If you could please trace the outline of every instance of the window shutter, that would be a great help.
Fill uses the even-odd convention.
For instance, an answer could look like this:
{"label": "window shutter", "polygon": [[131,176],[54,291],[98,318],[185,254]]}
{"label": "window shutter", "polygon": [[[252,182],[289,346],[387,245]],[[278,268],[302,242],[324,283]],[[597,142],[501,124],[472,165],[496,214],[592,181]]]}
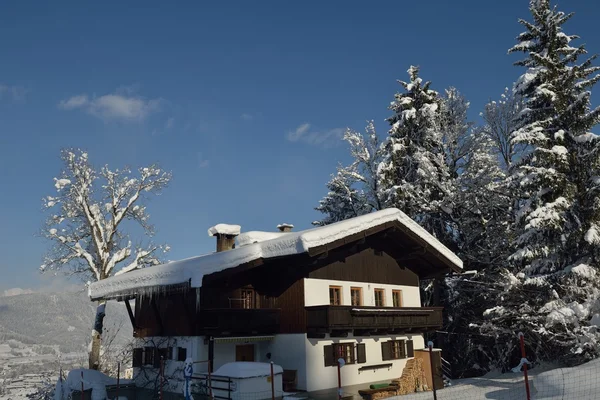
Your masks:
{"label": "window shutter", "polygon": [[408,340],[406,341],[407,357],[414,357],[414,349],[413,340]]}
{"label": "window shutter", "polygon": [[360,343],[362,344],[357,344],[356,350],[357,352],[357,363],[366,363],[366,347],[364,343]]}
{"label": "window shutter", "polygon": [[173,348],[168,346],[166,355],[165,359],[172,360],[173,358]]}
{"label": "window shutter", "polygon": [[390,360],[392,359],[391,350],[391,342],[389,341],[385,342],[383,342],[381,343],[382,351],[382,360],[385,361]]}
{"label": "window shutter", "polygon": [[141,348],[137,348],[133,349],[133,362],[132,367],[141,367],[142,365],[143,349]]}
{"label": "window shutter", "polygon": [[332,366],[336,365],[335,358],[334,350],[334,346],[332,345],[328,345],[324,346],[324,362],[325,366]]}
{"label": "window shutter", "polygon": [[161,353],[160,349],[156,348],[154,348],[153,351],[153,367],[156,368],[160,368],[161,364]]}

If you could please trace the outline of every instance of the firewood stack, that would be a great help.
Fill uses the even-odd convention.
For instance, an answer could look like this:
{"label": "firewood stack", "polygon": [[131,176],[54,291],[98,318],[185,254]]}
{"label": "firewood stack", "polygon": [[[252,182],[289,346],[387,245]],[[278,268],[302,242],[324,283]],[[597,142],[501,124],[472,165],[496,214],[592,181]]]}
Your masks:
{"label": "firewood stack", "polygon": [[414,358],[407,361],[407,363],[403,371],[401,378],[393,381],[392,382],[398,385],[398,394],[401,395],[430,390],[428,389],[422,360]]}

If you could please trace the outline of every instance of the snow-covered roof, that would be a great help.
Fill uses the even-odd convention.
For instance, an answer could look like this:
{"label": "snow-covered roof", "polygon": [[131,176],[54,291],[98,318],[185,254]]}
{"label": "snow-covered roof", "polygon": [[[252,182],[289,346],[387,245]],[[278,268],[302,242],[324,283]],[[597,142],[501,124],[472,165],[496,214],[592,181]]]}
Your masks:
{"label": "snow-covered roof", "polygon": [[[271,363],[253,362],[231,362],[225,364],[216,370],[213,374],[213,376],[218,376],[234,378],[245,378],[270,376]],[[273,364],[273,374],[283,374],[283,369],[281,366]]]}
{"label": "snow-covered roof", "polygon": [[92,299],[111,298],[139,293],[160,291],[159,287],[189,283],[191,287],[201,287],[204,276],[259,259],[267,259],[306,253],[315,248],[329,244],[372,228],[391,222],[398,222],[403,230],[419,238],[438,253],[438,257],[442,258],[446,264],[462,270],[462,261],[452,252],[419,225],[398,209],[390,208],[324,226],[296,232],[282,233],[273,233],[274,237],[253,243],[251,235],[242,238],[243,245],[234,249],[186,259],[148,268],[133,271],[92,283],[89,287],[89,294]]}
{"label": "snow-covered roof", "polygon": [[275,232],[253,231],[252,231],[242,233],[236,238],[238,246],[244,246],[250,244],[262,242],[282,237],[283,236],[291,234],[291,232]]}
{"label": "snow-covered roof", "polygon": [[277,226],[278,229],[283,228],[294,228],[294,225],[293,224],[283,223],[278,225]]}
{"label": "snow-covered roof", "polygon": [[208,230],[208,236],[214,236],[219,234],[223,235],[227,235],[234,236],[239,235],[241,231],[241,226],[237,225],[225,224],[221,223],[211,227]]}

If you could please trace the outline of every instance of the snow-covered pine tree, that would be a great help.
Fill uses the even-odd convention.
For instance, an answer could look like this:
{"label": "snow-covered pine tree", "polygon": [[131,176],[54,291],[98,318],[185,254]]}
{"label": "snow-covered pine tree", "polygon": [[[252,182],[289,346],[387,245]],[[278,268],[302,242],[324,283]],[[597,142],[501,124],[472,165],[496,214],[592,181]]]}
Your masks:
{"label": "snow-covered pine tree", "polygon": [[600,276],[598,254],[600,240],[599,189],[598,185],[600,142],[590,131],[600,120],[600,108],[590,108],[590,89],[600,78],[596,73],[600,68],[592,66],[593,57],[579,64],[578,58],[587,53],[583,46],[572,47],[571,43],[578,36],[565,34],[561,26],[573,16],[558,11],[546,0],[531,0],[530,6],[533,22],[520,20],[527,30],[518,37],[519,42],[509,52],[524,52],[527,57],[515,64],[528,68],[515,85],[515,93],[524,99],[524,108],[518,118],[518,129],[513,132],[511,143],[529,147],[528,152],[512,168],[510,178],[520,197],[513,252],[509,259],[512,264],[512,271],[505,273],[504,289],[498,298],[499,304],[485,313],[489,320],[484,327],[485,332],[498,335],[500,341],[515,340],[503,336],[523,329],[537,357],[576,363],[599,354],[599,336],[596,327],[590,327],[590,318],[600,320]]}
{"label": "snow-covered pine tree", "polygon": [[419,67],[411,66],[408,71],[410,82],[399,81],[405,91],[396,95],[389,108],[394,112],[388,120],[391,125],[388,138],[384,143],[385,155],[379,169],[384,196],[381,197],[387,205],[399,208],[447,245],[452,246],[455,233],[449,218],[451,211],[451,194],[450,173],[446,164],[441,127],[441,101],[437,92],[430,88],[430,82],[424,82],[419,76]]}
{"label": "snow-covered pine tree", "polygon": [[367,197],[362,190],[358,189],[358,181],[354,172],[351,167],[347,167],[339,166],[336,174],[332,175],[331,180],[327,183],[328,193],[324,198],[319,201],[319,205],[314,209],[326,215],[323,219],[315,221],[311,224],[318,226],[322,226],[341,221],[368,213],[372,210],[367,204],[368,202]]}
{"label": "snow-covered pine tree", "polygon": [[[50,213],[41,234],[53,244],[40,268],[41,272],[58,271],[69,268],[69,275],[75,274],[87,281],[96,281],[144,267],[158,264],[160,253],[168,251],[169,247],[150,243],[134,247],[125,228],[125,220],[139,225],[146,236],[152,237],[155,229],[148,222],[149,216],[143,203],[145,197],[150,194],[159,194],[169,183],[171,175],[154,165],[139,169],[139,177],[132,176],[129,168],[112,170],[105,166],[98,170],[91,165],[87,153],[80,150],[62,150],[62,159],[65,167],[60,178],[55,178],[56,195],[44,198],[44,207]],[[98,304],[92,336],[89,363],[90,369],[99,369],[100,349],[103,321],[105,314],[105,302],[101,300]]]}
{"label": "snow-covered pine tree", "polygon": [[365,130],[365,135],[348,128],[344,134],[343,139],[348,143],[352,162],[349,166],[339,167],[337,172],[327,184],[329,192],[320,202],[316,210],[326,215],[322,220],[314,221],[313,225],[321,226],[385,208],[382,200],[379,179],[377,169],[382,158],[383,150],[376,132],[373,121],[369,121]]}

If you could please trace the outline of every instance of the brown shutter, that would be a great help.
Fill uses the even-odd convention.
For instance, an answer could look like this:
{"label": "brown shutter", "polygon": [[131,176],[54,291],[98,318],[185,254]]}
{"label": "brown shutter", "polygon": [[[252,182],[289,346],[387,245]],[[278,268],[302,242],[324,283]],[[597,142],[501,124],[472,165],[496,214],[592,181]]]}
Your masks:
{"label": "brown shutter", "polygon": [[143,349],[141,348],[137,348],[133,349],[133,360],[132,367],[141,367],[142,365]]}
{"label": "brown shutter", "polygon": [[384,361],[391,360],[392,358],[391,345],[391,341],[386,341],[388,342],[383,342],[381,343],[382,351],[382,360]]}
{"label": "brown shutter", "polygon": [[414,357],[414,349],[413,340],[408,340],[406,341],[407,357]]}
{"label": "brown shutter", "polygon": [[324,362],[325,366],[332,366],[336,365],[335,358],[334,350],[334,346],[332,345],[328,345],[324,346]]}
{"label": "brown shutter", "polygon": [[187,349],[182,347],[178,347],[178,356],[177,360],[180,361],[185,361],[187,357]]}
{"label": "brown shutter", "polygon": [[356,350],[357,352],[357,363],[366,363],[366,347],[364,343],[360,343],[362,344],[357,344]]}

